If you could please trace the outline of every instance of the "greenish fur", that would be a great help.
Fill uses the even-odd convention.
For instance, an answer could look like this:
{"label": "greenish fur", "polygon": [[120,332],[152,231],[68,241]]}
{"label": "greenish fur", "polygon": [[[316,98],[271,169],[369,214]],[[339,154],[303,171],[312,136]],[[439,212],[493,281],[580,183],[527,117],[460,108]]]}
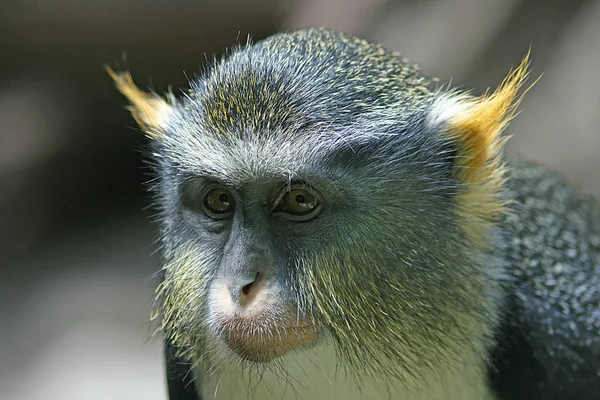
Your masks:
{"label": "greenish fur", "polygon": [[[383,110],[393,104],[421,105],[432,93],[430,87],[432,82],[418,73],[418,68],[406,59],[364,40],[325,30],[310,29],[292,34],[275,35],[257,44],[272,57],[267,65],[258,55],[242,51],[235,51],[216,66],[201,84],[192,86],[191,102],[186,105],[192,109],[205,108],[206,121],[211,130],[221,134],[238,135],[248,132],[255,134],[266,128],[271,130],[304,124],[309,120],[319,123],[349,122],[362,113]],[[331,104],[327,104],[326,92],[340,91],[348,97],[342,106],[333,109]],[[233,76],[229,73],[231,68],[237,68],[242,65]],[[332,60],[331,55],[337,51],[342,55]],[[301,65],[297,61],[305,58],[311,61]],[[310,83],[303,80],[308,76],[314,78]],[[323,64],[328,64],[324,71]]]}

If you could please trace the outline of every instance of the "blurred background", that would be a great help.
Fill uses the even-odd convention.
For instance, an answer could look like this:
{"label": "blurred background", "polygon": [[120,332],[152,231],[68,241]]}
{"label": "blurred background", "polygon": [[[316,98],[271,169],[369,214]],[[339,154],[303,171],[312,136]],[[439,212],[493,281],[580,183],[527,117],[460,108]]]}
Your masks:
{"label": "blurred background", "polygon": [[309,26],[323,26],[367,37],[405,54],[429,73],[455,85],[474,89],[477,94],[498,83],[531,47],[533,76],[545,75],[523,101],[522,111],[507,132],[513,135],[509,148],[560,172],[585,191],[600,197],[600,78],[600,0],[216,0],[0,0],[0,399],[166,399],[159,340],[153,339],[149,320],[158,261],[153,254],[155,232],[142,183],[148,178],[140,152],[146,142],[124,108],[125,102],[102,69],[105,64],[131,69],[139,85],[163,93],[171,86],[176,93],[205,62],[236,42],[245,42],[248,35],[257,40],[275,32]]}

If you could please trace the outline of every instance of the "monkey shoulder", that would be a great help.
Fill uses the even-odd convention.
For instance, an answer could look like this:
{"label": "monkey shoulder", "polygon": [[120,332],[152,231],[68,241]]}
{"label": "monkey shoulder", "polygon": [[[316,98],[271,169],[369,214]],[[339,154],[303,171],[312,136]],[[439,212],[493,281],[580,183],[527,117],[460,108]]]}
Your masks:
{"label": "monkey shoulder", "polygon": [[491,378],[502,399],[596,399],[600,390],[600,208],[595,200],[578,193],[560,178],[535,165],[511,158],[509,162],[510,172],[505,193],[510,201],[502,223],[504,238],[503,254],[508,270],[506,280],[507,294],[502,322],[498,332],[497,345],[492,354]]}
{"label": "monkey shoulder", "polygon": [[201,400],[201,396],[198,392],[199,387],[198,382],[194,381],[194,374],[191,369],[192,363],[177,354],[175,347],[167,340],[164,342],[164,353],[166,376],[169,400]]}

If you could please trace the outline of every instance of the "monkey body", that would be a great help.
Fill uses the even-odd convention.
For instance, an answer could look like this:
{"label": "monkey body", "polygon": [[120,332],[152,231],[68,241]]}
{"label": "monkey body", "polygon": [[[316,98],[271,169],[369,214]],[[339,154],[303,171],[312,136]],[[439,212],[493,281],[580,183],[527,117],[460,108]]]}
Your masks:
{"label": "monkey body", "polygon": [[501,252],[506,262],[508,274],[502,324],[498,331],[490,369],[491,380],[502,399],[594,399],[600,391],[600,207],[595,199],[578,193],[563,180],[540,167],[515,158],[510,158],[510,177],[506,186],[506,196],[512,200],[503,217],[504,240],[496,251]]}
{"label": "monkey body", "polygon": [[433,83],[402,57],[366,41],[325,30],[311,29],[272,37],[236,50],[196,80],[183,100],[165,100],[137,89],[128,75],[113,75],[121,91],[130,99],[134,117],[151,138],[157,179],[153,188],[160,213],[164,279],[158,289],[161,327],[166,339],[167,369],[171,400],[223,398],[288,399],[294,398],[445,399],[594,398],[599,384],[600,331],[598,295],[600,218],[597,209],[562,183],[531,166],[503,158],[501,133],[518,103],[517,93],[527,75],[525,60],[494,93],[478,98],[463,93],[432,89]]}

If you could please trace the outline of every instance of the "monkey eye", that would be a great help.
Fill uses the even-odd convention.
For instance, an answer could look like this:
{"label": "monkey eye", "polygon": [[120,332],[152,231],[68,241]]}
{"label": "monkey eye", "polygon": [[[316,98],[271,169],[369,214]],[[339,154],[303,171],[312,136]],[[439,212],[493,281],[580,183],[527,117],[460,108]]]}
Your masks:
{"label": "monkey eye", "polygon": [[224,188],[220,187],[209,189],[209,190],[205,195],[203,201],[203,205],[208,216],[217,219],[224,218],[230,215],[234,208],[235,202],[231,193]]}
{"label": "monkey eye", "polygon": [[235,208],[235,198],[231,191],[225,186],[218,182],[208,182],[204,179],[199,179],[191,178],[184,182],[180,188],[180,198],[183,205],[187,208],[197,212],[201,212],[213,220],[223,220],[231,217]]}
{"label": "monkey eye", "polygon": [[321,203],[318,197],[311,191],[300,185],[293,185],[283,193],[274,211],[279,216],[300,221],[305,221],[314,218],[319,212],[321,208]]}

